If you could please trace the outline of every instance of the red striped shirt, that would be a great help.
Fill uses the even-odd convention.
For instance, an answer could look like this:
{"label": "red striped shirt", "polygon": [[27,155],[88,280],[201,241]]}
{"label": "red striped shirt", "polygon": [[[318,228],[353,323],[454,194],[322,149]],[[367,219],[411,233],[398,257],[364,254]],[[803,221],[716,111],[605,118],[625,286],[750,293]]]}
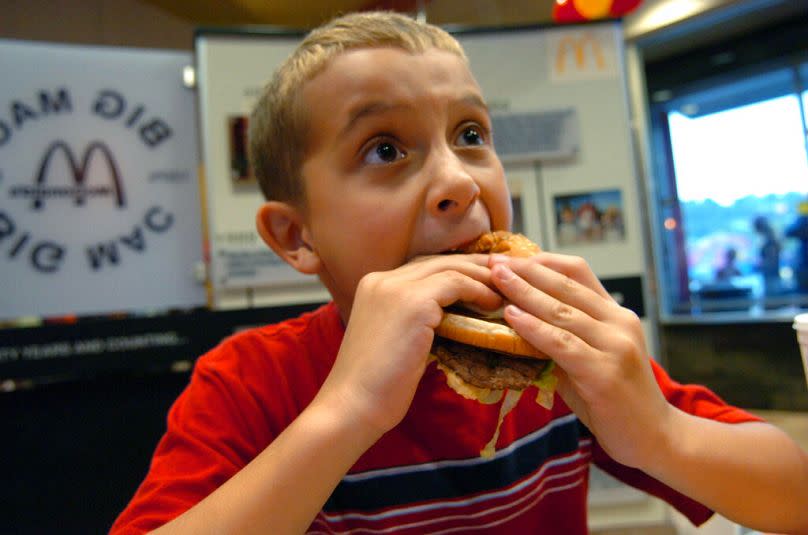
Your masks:
{"label": "red striped shirt", "polygon": [[[427,370],[405,419],[370,448],[347,474],[310,526],[310,533],[500,533],[544,532],[574,534],[587,532],[586,515],[589,465],[593,462],[616,477],[668,501],[696,523],[704,522],[712,512],[639,471],[614,463],[558,397],[551,412],[534,403],[535,392],[528,390],[503,423],[494,458],[480,458],[480,451],[494,433],[499,405],[484,405],[461,398],[446,386],[443,374],[432,364]],[[306,408],[325,379],[335,359],[344,331],[334,303],[295,319],[237,334],[198,360],[190,383],[169,412],[167,432],[158,444],[148,475],[110,531],[116,534],[146,532],[168,522],[204,498],[253,459]],[[753,416],[727,405],[705,388],[674,383],[660,367],[653,365],[657,380],[668,401],[686,411],[729,423],[754,420]]]}

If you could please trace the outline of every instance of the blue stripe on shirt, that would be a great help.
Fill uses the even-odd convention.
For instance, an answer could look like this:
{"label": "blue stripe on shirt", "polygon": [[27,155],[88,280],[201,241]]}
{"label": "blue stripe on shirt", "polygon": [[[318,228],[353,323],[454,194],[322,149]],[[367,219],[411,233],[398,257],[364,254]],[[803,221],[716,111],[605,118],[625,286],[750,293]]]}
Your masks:
{"label": "blue stripe on shirt", "polygon": [[385,469],[346,476],[335,489],[323,508],[326,513],[348,511],[370,511],[407,504],[465,496],[509,486],[532,473],[551,458],[578,450],[582,431],[577,419],[572,414],[551,422],[543,428],[518,440],[498,452],[493,459],[476,458],[453,461],[446,461]]}

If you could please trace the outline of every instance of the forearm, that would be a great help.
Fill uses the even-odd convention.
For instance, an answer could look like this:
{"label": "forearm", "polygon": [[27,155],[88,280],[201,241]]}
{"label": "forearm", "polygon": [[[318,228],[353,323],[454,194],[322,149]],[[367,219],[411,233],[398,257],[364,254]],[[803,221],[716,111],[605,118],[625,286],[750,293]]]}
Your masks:
{"label": "forearm", "polygon": [[742,525],[762,530],[786,533],[808,533],[808,457],[793,440],[777,428],[761,423],[725,424],[693,416],[673,408],[667,435],[654,459],[644,470],[676,489]]}
{"label": "forearm", "polygon": [[218,489],[187,512],[161,528],[157,533],[279,533],[303,533],[308,527],[342,477],[364,451],[379,438],[373,431],[358,425],[332,404],[315,400],[277,439],[250,463]]}

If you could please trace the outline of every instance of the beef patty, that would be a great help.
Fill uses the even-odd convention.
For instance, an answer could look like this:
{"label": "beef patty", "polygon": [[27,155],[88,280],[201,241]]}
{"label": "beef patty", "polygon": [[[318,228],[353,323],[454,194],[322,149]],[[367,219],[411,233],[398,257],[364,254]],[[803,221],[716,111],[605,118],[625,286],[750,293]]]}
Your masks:
{"label": "beef patty", "polygon": [[524,390],[540,378],[543,371],[550,361],[531,358],[522,358],[482,349],[441,338],[436,338],[436,342],[433,346],[432,352],[442,364],[453,371],[464,381],[476,387],[497,390],[511,389],[518,390]]}

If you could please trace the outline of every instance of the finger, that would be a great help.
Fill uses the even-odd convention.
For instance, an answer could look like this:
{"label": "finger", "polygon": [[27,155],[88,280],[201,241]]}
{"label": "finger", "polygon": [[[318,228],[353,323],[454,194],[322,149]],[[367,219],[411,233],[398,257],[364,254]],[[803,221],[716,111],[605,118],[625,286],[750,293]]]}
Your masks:
{"label": "finger", "polygon": [[450,262],[457,261],[473,263],[482,266],[487,266],[490,255],[484,254],[438,254],[436,255],[422,255],[411,258],[405,265],[419,265],[425,262]]}
{"label": "finger", "polygon": [[502,297],[487,285],[460,272],[450,270],[436,273],[424,280],[421,289],[430,292],[441,307],[446,307],[459,301],[473,304],[485,309],[495,309],[502,306]]}
{"label": "finger", "polygon": [[[612,299],[586,261],[581,257],[542,252],[529,257],[530,262],[541,265],[557,273],[564,275],[590,289],[602,297]],[[516,258],[503,255],[491,255],[488,267],[492,267],[495,263],[510,262],[526,265],[528,261],[524,259]]]}
{"label": "finger", "polygon": [[613,300],[611,296],[594,273],[589,265],[582,257],[549,253],[543,253],[534,257],[535,261],[541,264],[555,272],[566,276],[592,290],[602,297]]}
{"label": "finger", "polygon": [[496,264],[492,270],[493,282],[504,296],[523,310],[549,324],[574,334],[590,346],[602,348],[607,347],[612,328],[608,324],[598,321],[585,312],[538,289],[512,271],[507,264]]}
{"label": "finger", "polygon": [[416,257],[399,269],[400,274],[411,280],[421,279],[443,271],[452,270],[459,272],[482,282],[490,283],[490,270],[488,266],[488,255],[477,254],[467,255],[453,254],[451,255],[437,255]]}
{"label": "finger", "polygon": [[591,368],[593,359],[600,359],[602,353],[571,332],[548,323],[526,312],[511,303],[504,308],[504,315],[506,320],[516,332],[537,349],[545,353],[561,367],[568,375],[577,376],[586,373],[587,369]]}
{"label": "finger", "polygon": [[[580,279],[590,279],[587,275],[581,273],[579,268],[574,273],[575,277],[562,273],[542,264],[536,256],[531,259],[512,258],[498,262],[503,265],[507,265],[531,286],[539,289],[557,300],[583,312],[595,319],[602,320],[612,315],[616,303],[603,288],[598,279],[594,278],[598,289],[594,289],[590,286],[581,282]],[[587,267],[584,271],[592,272]],[[592,284],[591,280],[586,283]]]}

